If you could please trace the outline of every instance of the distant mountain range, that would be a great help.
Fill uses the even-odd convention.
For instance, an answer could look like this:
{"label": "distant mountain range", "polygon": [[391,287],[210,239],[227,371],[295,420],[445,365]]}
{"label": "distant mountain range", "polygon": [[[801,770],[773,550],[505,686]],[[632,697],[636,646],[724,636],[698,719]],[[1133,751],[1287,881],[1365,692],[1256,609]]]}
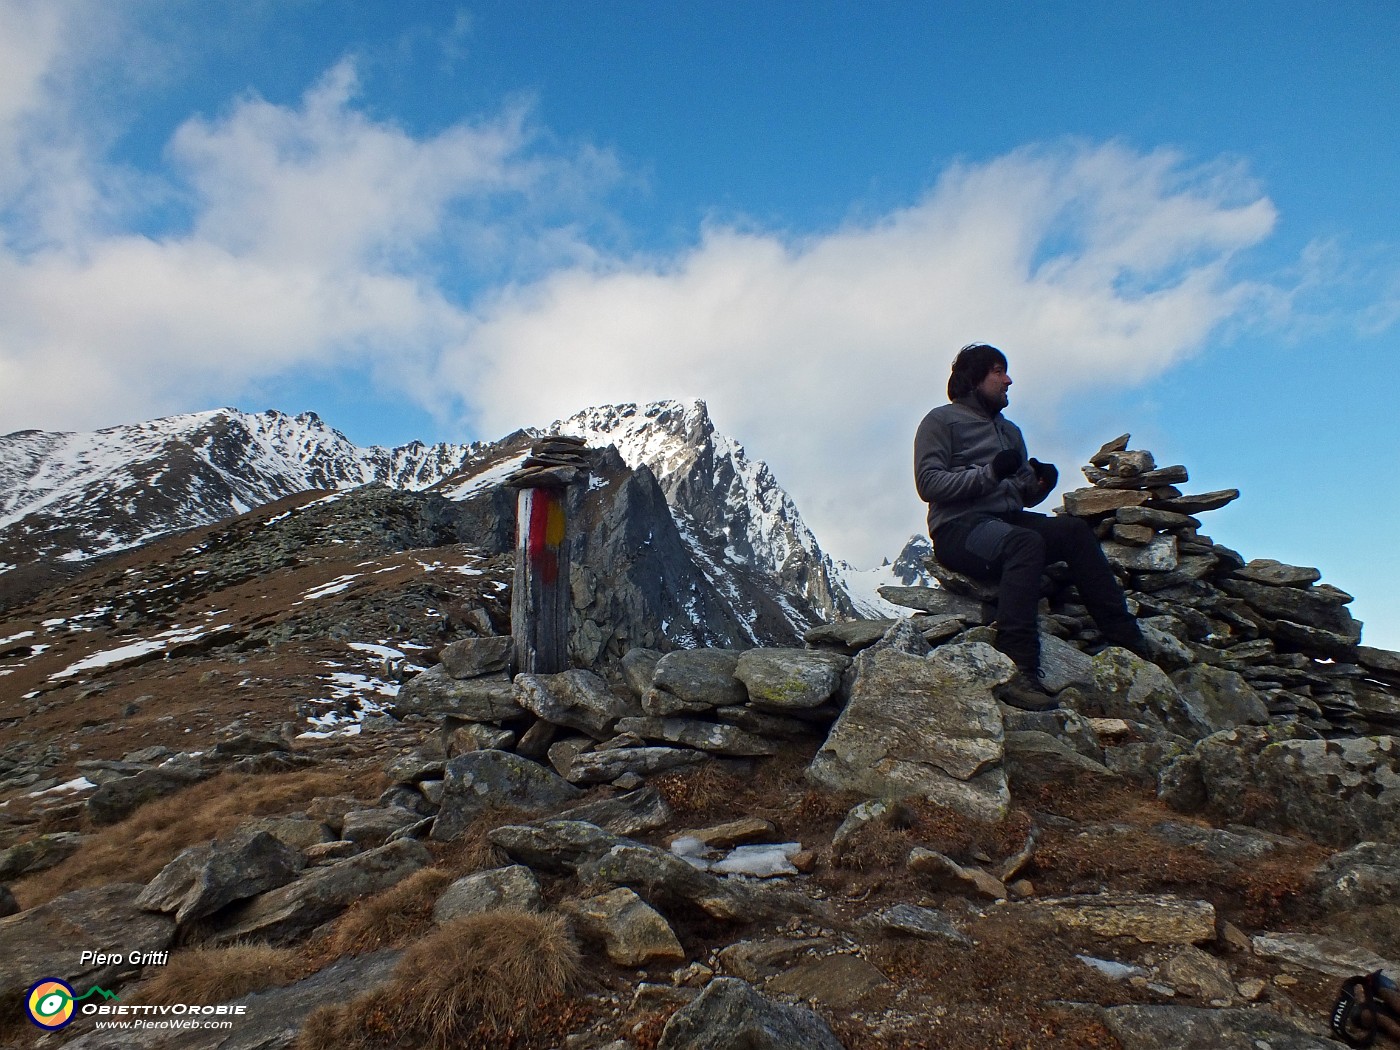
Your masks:
{"label": "distant mountain range", "polygon": [[[928,542],[916,537],[892,564],[863,572],[829,558],[765,463],[748,457],[739,442],[716,432],[703,401],[593,407],[544,428],[525,430],[491,442],[412,444],[392,448],[358,447],[312,412],[293,416],[270,410],[256,415],[228,409],[181,415],[89,433],[23,431],[0,437],[0,609],[104,557],[183,530],[222,521],[308,489],[340,491],[375,484],[495,507],[482,522],[481,546],[501,548],[509,497],[499,484],[522,458],[531,440],[545,433],[574,434],[600,450],[612,445],[628,472],[645,472],[660,489],[690,565],[681,566],[673,555],[661,571],[674,575],[696,574],[748,637],[726,641],[772,642],[824,620],[896,613],[875,594],[879,585],[927,580],[919,560]],[[682,643],[701,644],[707,637],[676,621],[666,631]]]}

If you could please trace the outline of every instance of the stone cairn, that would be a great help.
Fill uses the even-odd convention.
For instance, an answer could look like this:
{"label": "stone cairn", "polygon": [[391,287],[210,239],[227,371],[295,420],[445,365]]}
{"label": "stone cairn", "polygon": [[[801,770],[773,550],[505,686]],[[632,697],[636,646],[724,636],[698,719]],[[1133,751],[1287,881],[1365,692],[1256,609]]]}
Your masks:
{"label": "stone cairn", "polygon": [[[1320,580],[1320,570],[1263,559],[1249,560],[1202,533],[1199,515],[1225,506],[1240,496],[1237,488],[1187,495],[1178,486],[1190,480],[1185,466],[1157,467],[1151,452],[1129,450],[1127,433],[1104,445],[1082,469],[1091,486],[1065,493],[1059,512],[1083,518],[1093,527],[1138,616],[1158,644],[1175,651],[1168,661],[1206,664],[1240,674],[1262,696],[1274,721],[1298,721],[1325,735],[1391,734],[1400,723],[1400,654],[1360,645],[1362,625],[1346,608],[1353,596]],[[1088,615],[1052,565],[1048,600],[1042,607],[1044,628],[1082,650],[1102,645]],[[991,603],[996,591],[951,571],[929,558],[925,563],[945,590]],[[884,588],[881,594],[900,605],[910,600],[909,588]]]}

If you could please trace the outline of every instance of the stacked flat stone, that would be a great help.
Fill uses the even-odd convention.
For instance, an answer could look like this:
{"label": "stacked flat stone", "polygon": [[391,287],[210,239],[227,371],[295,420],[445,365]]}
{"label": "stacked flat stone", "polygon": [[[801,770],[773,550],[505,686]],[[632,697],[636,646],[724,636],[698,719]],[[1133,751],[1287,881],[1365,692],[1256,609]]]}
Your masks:
{"label": "stacked flat stone", "polygon": [[[1320,581],[1320,570],[1263,559],[1249,561],[1203,534],[1199,515],[1223,507],[1240,496],[1237,488],[1187,495],[1179,486],[1190,480],[1185,466],[1158,467],[1150,451],[1130,450],[1126,434],[1104,445],[1083,469],[1091,485],[1065,494],[1061,511],[1089,521],[1142,619],[1155,619],[1186,642],[1195,660],[1239,672],[1263,695],[1273,715],[1307,722],[1320,731],[1391,732],[1400,721],[1400,655],[1360,646],[1362,624],[1346,609],[1353,596]],[[1062,629],[1081,641],[1092,640],[1091,624],[1081,607],[1051,609]]]}
{"label": "stacked flat stone", "polygon": [[566,487],[583,479],[590,472],[591,452],[583,439],[564,435],[549,435],[533,443],[530,452],[520,466],[506,480],[506,485],[517,488],[546,487]]}

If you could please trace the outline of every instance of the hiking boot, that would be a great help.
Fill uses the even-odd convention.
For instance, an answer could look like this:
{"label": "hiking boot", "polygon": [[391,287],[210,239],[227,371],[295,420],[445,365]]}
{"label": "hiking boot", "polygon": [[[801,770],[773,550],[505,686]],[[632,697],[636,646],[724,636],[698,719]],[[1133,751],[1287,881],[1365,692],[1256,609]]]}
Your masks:
{"label": "hiking boot", "polygon": [[1015,676],[1009,681],[995,690],[994,694],[999,701],[1009,706],[1025,711],[1036,712],[1056,709],[1059,705],[1055,696],[1047,690],[1039,674],[1018,670]]}

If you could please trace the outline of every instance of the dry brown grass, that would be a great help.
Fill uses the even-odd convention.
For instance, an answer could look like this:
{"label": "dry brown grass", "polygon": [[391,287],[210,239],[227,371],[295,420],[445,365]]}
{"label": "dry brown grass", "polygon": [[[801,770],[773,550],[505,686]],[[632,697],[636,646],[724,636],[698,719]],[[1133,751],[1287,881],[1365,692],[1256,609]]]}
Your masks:
{"label": "dry brown grass", "polygon": [[1121,892],[1169,892],[1211,901],[1224,918],[1247,928],[1279,928],[1306,913],[1310,896],[1310,879],[1326,851],[1312,845],[1238,863],[1211,856],[1197,847],[1170,844],[1146,830],[1115,838],[1110,849],[1102,838],[1055,830],[1044,833],[1034,856],[1035,883],[1046,894],[1095,892],[1107,885]]}
{"label": "dry brown grass", "polygon": [[319,796],[351,793],[374,799],[383,789],[382,774],[319,770],[261,775],[223,774],[147,804],[126,820],[93,833],[78,853],[56,867],[17,882],[12,888],[24,908],[34,907],[72,889],[110,882],[115,875],[130,882],[147,882],[183,849],[227,833],[248,820],[292,812]]}
{"label": "dry brown grass", "polygon": [[883,818],[872,821],[860,828],[833,851],[833,864],[848,870],[861,871],[877,868],[902,868],[911,850],[917,845],[961,861],[983,857],[999,861],[1014,854],[1024,846],[1031,827],[1031,818],[1024,810],[1014,810],[1002,821],[995,823],[981,822],[921,799],[906,799],[895,804]]}
{"label": "dry brown grass", "polygon": [[994,911],[967,931],[976,941],[975,947],[946,942],[890,937],[878,939],[869,949],[869,960],[895,984],[864,1005],[863,1017],[878,1018],[886,998],[898,993],[920,1004],[921,1021],[912,1029],[878,1038],[856,1019],[846,1017],[836,1028],[847,1046],[879,1046],[897,1050],[1075,1050],[1088,1047],[1121,1050],[1119,1042],[1093,1018],[1067,1013],[1057,1005],[1069,1002],[1114,1004],[1147,999],[1151,996],[1101,975],[1074,957],[1085,945],[1052,924],[1029,921]]}
{"label": "dry brown grass", "polygon": [[439,896],[455,880],[452,873],[439,866],[420,870],[384,891],[356,902],[337,923],[326,948],[334,955],[359,954],[389,946],[403,946],[408,939],[422,933],[431,927],[434,906]]}
{"label": "dry brown grass", "polygon": [[683,821],[690,821],[700,818],[725,818],[740,811],[749,786],[744,779],[711,761],[683,771],[664,774],[654,779],[653,783],[676,815]]}
{"label": "dry brown grass", "polygon": [[489,840],[488,835],[494,829],[502,826],[522,823],[538,818],[538,814],[533,814],[517,807],[493,806],[482,811],[462,835],[450,843],[429,843],[440,866],[458,878],[481,871],[497,868],[510,863],[508,855]]}
{"label": "dry brown grass", "polygon": [[129,998],[132,1003],[160,1005],[179,1003],[224,1003],[267,988],[286,985],[301,976],[304,968],[298,953],[292,950],[262,945],[241,945],[217,949],[200,948],[174,953],[153,979],[140,983]]}
{"label": "dry brown grass", "polygon": [[401,959],[388,985],[348,1003],[323,1007],[310,1017],[296,1044],[300,1050],[367,1050],[372,1047],[504,1048],[515,1046],[534,1029],[550,1026],[569,1014],[567,997],[580,975],[579,949],[562,917],[502,908],[458,919],[418,941]]}

